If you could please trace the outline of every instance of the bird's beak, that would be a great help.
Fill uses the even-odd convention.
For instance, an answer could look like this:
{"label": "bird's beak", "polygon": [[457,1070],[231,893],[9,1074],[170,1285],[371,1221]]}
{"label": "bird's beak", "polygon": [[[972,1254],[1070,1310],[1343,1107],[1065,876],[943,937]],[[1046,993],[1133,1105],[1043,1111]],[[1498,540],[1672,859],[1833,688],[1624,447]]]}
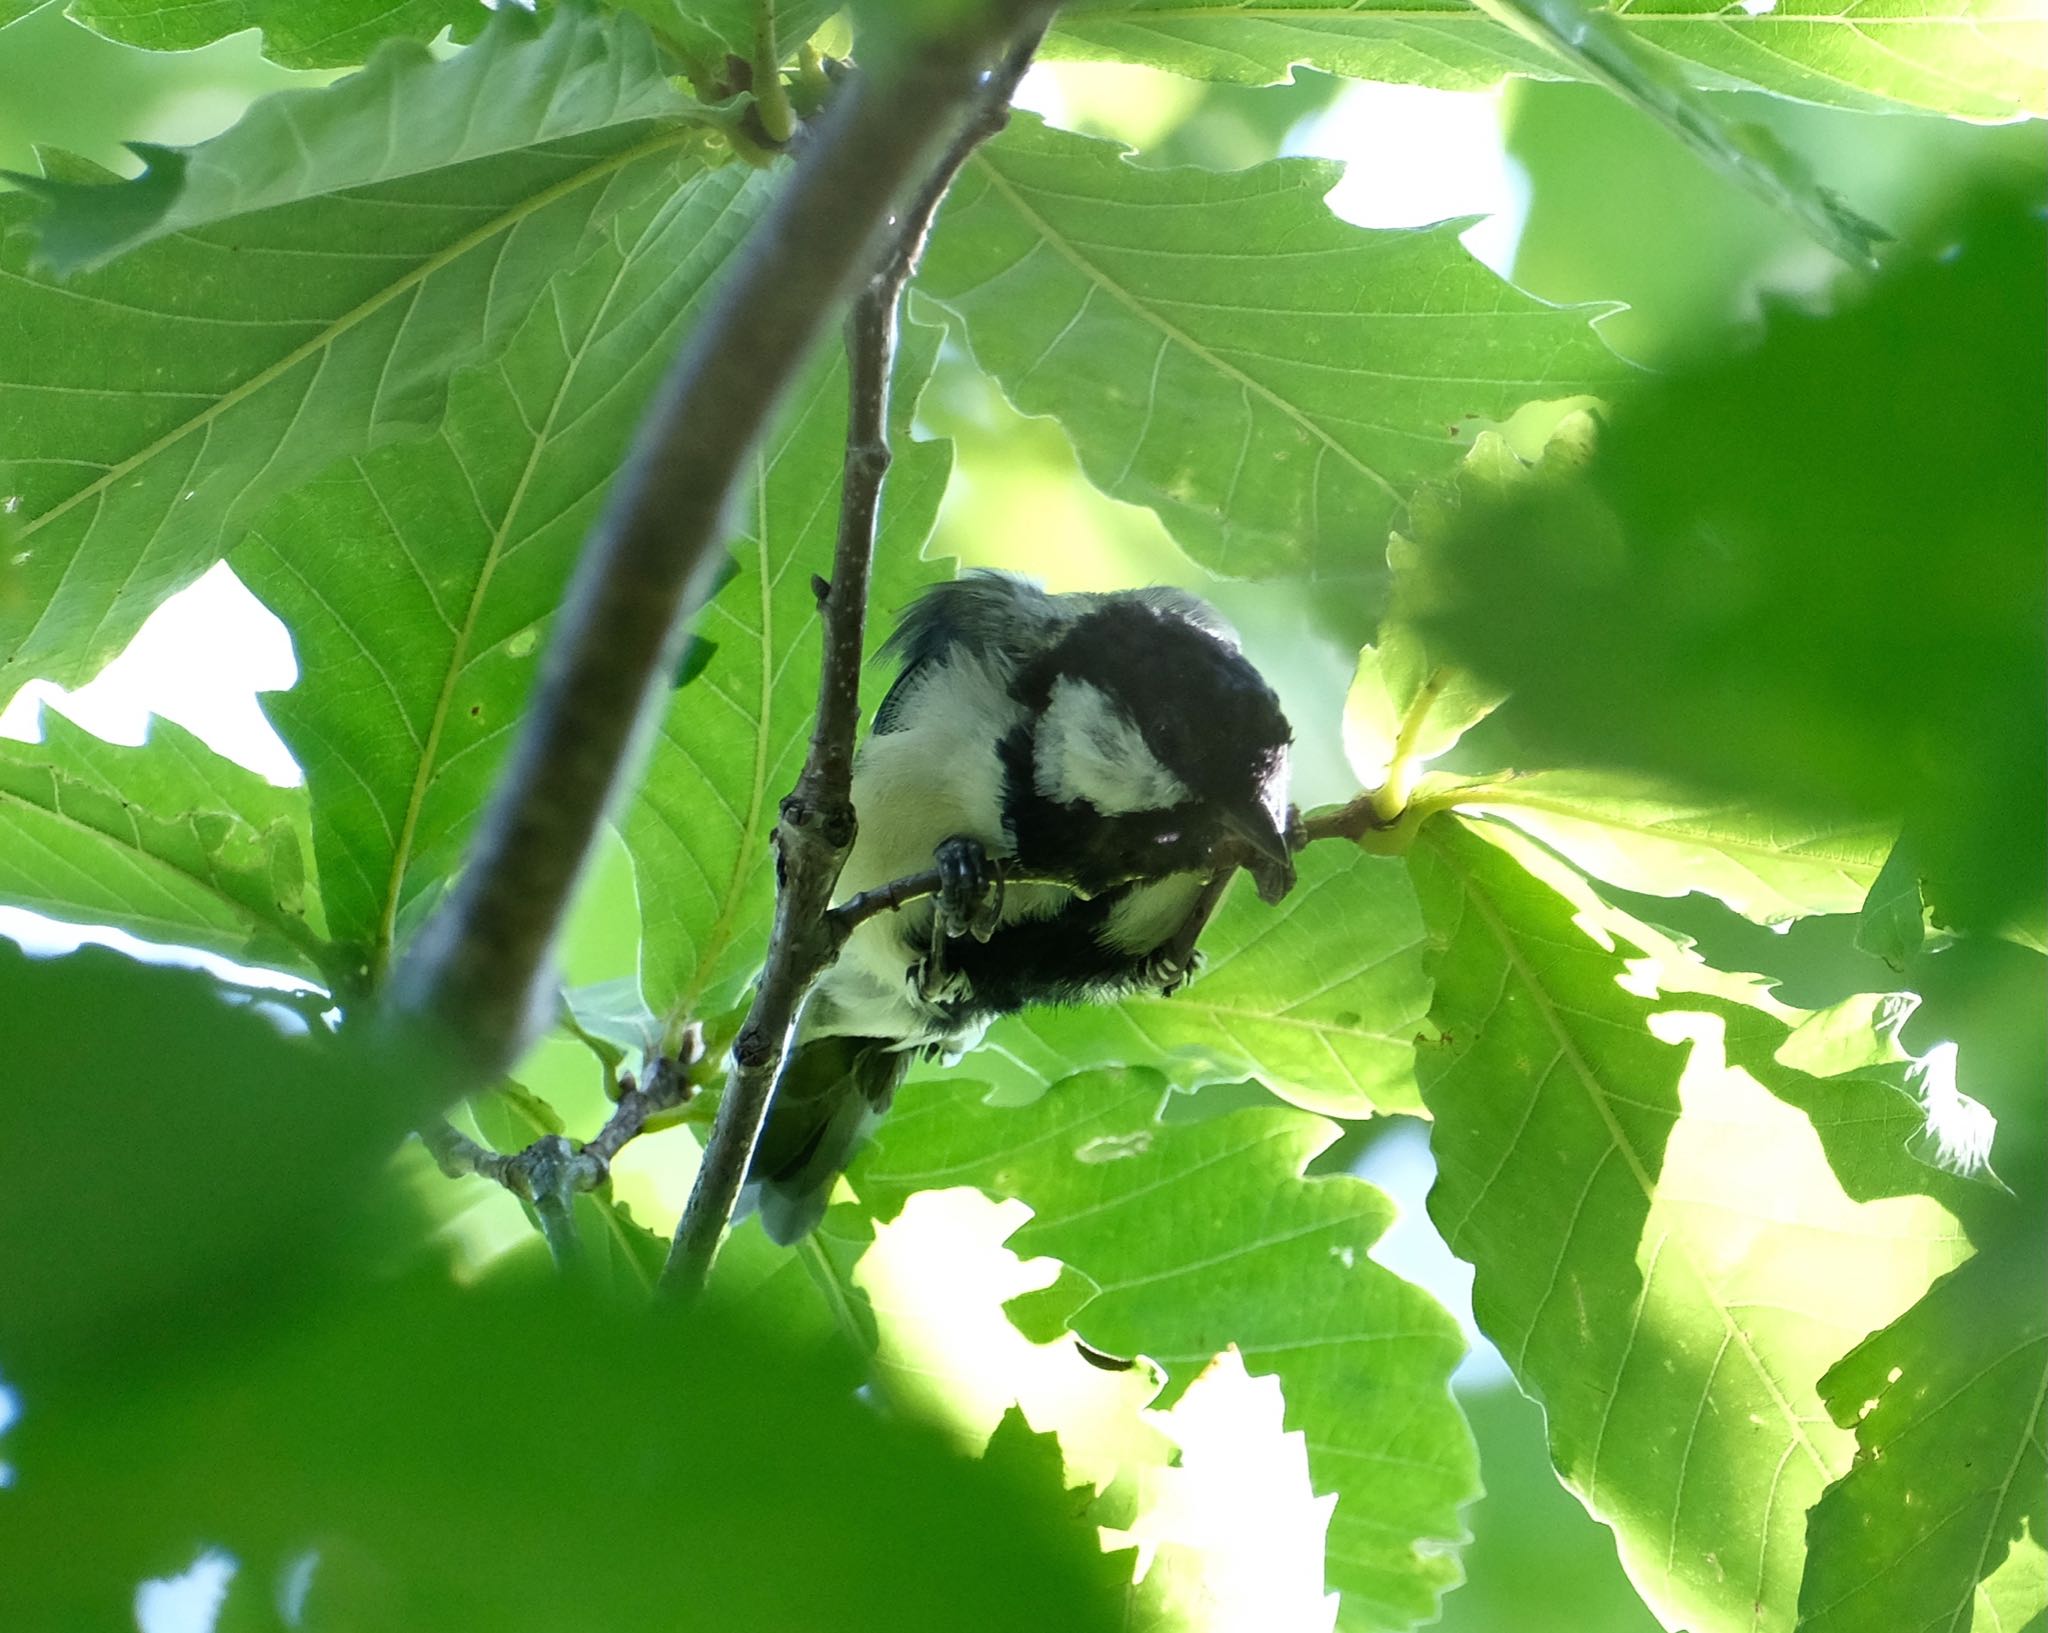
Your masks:
{"label": "bird's beak", "polygon": [[1295,877],[1292,859],[1284,830],[1262,804],[1254,803],[1224,812],[1224,825],[1229,836],[1248,850],[1251,859],[1244,864],[1253,878],[1261,899],[1269,904],[1276,903],[1291,889]]}

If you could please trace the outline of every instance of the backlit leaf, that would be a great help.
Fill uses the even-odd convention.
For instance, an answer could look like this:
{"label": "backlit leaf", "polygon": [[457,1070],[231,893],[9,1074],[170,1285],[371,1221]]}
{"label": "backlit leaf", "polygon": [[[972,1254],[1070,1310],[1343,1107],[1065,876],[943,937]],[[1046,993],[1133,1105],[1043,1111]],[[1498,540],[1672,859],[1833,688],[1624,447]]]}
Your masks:
{"label": "backlit leaf", "polygon": [[1302,1178],[1302,1166],[1334,1136],[1332,1125],[1294,1110],[1256,1108],[1188,1124],[1157,1121],[1166,1085],[1155,1073],[1128,1070],[1072,1078],[1027,1107],[989,1107],[976,1083],[910,1086],[849,1176],[865,1203],[888,1216],[914,1191],[963,1184],[1027,1202],[1035,1216],[1008,1240],[1020,1256],[1050,1255],[1089,1279],[1094,1294],[1071,1319],[1072,1330],[1092,1348],[1112,1356],[1148,1358],[1166,1369],[1163,1404],[1179,1396],[1227,1345],[1237,1348],[1248,1371],[1280,1378],[1288,1428],[1305,1434],[1316,1489],[1337,1495],[1324,1556],[1329,1584],[1342,1595],[1339,1626],[1347,1630],[1408,1628],[1434,1616],[1437,1598],[1457,1577],[1449,1548],[1464,1537],[1458,1509],[1476,1493],[1471,1443],[1447,1386],[1461,1347],[1453,1321],[1425,1294],[1377,1266],[1369,1253],[1392,1216],[1384,1195],[1351,1177]]}
{"label": "backlit leaf", "polygon": [[[1472,833],[1437,824],[1413,852],[1426,915],[1443,945],[1433,1017],[1444,1037],[1418,1060],[1440,1170],[1429,1209],[1454,1251],[1477,1267],[1473,1309],[1525,1388],[1545,1404],[1554,1462],[1591,1511],[1614,1527],[1625,1569],[1667,1626],[1790,1630],[1803,1568],[1806,1509],[1850,1463],[1852,1437],[1827,1422],[1813,1380],[1862,1335],[1898,1315],[1962,1253],[1949,1212],[1921,1196],[1845,1194],[1812,1123],[1729,1060],[1724,1019],[1622,989],[1623,958],[1572,923],[1572,903]],[[1898,1091],[1873,1082],[1864,1098],[1883,1116]]]}
{"label": "backlit leaf", "polygon": [[1282,160],[1229,174],[1138,168],[1115,145],[1067,134],[1020,115],[1002,138],[982,148],[955,185],[919,275],[919,287],[962,316],[968,345],[1020,409],[1062,421],[1092,482],[1114,497],[1153,508],[1197,562],[1224,575],[1379,576],[1388,526],[1412,486],[1457,464],[1471,419],[1504,420],[1527,400],[1596,391],[1624,372],[1588,326],[1588,311],[1551,308],[1516,292],[1464,252],[1453,227],[1377,232],[1346,225],[1322,205],[1339,169],[1317,160]]}

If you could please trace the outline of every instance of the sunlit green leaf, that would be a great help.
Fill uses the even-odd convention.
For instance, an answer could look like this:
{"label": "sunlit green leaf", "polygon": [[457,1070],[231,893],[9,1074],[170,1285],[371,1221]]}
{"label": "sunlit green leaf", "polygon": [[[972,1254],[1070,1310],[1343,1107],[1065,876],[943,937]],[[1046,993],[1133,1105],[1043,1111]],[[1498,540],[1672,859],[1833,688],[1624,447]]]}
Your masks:
{"label": "sunlit green leaf", "polygon": [[171,721],[155,719],[147,742],[138,748],[109,744],[45,707],[40,744],[0,738],[0,900],[72,922],[112,925],[144,938],[317,975],[326,959],[304,789],[280,788],[224,758]]}
{"label": "sunlit green leaf", "polygon": [[[9,338],[0,367],[0,420],[8,424],[9,505],[17,514],[20,595],[0,605],[0,693],[37,674],[77,684],[115,653],[156,603],[206,569],[261,505],[337,460],[434,423],[455,368],[503,344],[529,314],[543,286],[621,207],[679,184],[704,163],[694,124],[650,114],[686,106],[662,78],[640,25],[567,12],[544,34],[510,7],[482,41],[444,64],[396,47],[374,73],[258,106],[248,122],[140,181],[68,190],[51,224],[83,253],[184,225],[105,269],[58,284],[29,271],[39,236],[27,194],[0,194],[0,325]],[[321,151],[302,158],[290,132],[302,129]],[[478,142],[464,137],[461,110],[477,113]],[[417,152],[391,133],[419,128]],[[437,114],[444,84],[459,93]]]}
{"label": "sunlit green leaf", "polygon": [[[1855,1349],[1823,1378],[1820,1387],[1837,1424],[1855,1431],[1859,1455],[1854,1467],[1824,1494],[1812,1514],[1809,1562],[1800,1597],[1800,1633],[1856,1633],[1875,1625],[1915,1630],[2018,1627],[2048,1607],[2048,1582],[2040,1567],[2040,1545],[2048,1533],[2048,1297],[2037,1239],[1971,1261],[1941,1280],[1920,1303]],[[2006,1582],[1995,1615],[1983,1610],[1980,1584],[2005,1562],[2009,1548],[2032,1582]]]}
{"label": "sunlit green leaf", "polygon": [[1249,1372],[1279,1376],[1290,1428],[1305,1433],[1316,1488],[1337,1495],[1325,1549],[1328,1581],[1342,1595],[1341,1628],[1404,1629],[1429,1618],[1457,1571],[1448,1549],[1464,1535],[1457,1510],[1476,1490],[1470,1440],[1446,1386],[1460,1349],[1454,1322],[1430,1298],[1375,1265],[1369,1251],[1392,1217],[1380,1192],[1347,1177],[1303,1180],[1301,1168],[1336,1133],[1328,1123],[1287,1109],[1246,1110],[1196,1123],[1158,1122],[1165,1087],[1156,1073],[1136,1071],[1075,1077],[1026,1108],[988,1107],[977,1084],[912,1085],[849,1176],[867,1205],[890,1215],[912,1191],[963,1184],[1027,1202],[1035,1217],[1008,1240],[1020,1256],[1051,1255],[1088,1278],[1095,1291],[1071,1323],[1086,1344],[1111,1356],[1144,1356],[1166,1369],[1166,1400],[1178,1396],[1227,1344],[1236,1346]]}
{"label": "sunlit green leaf", "polygon": [[[1439,824],[1413,852],[1426,915],[1444,945],[1432,1015],[1444,1038],[1419,1058],[1440,1172],[1429,1207],[1452,1249],[1477,1267],[1473,1308],[1525,1388],[1544,1401],[1556,1465],[1593,1512],[1615,1528],[1625,1567],[1668,1626],[1791,1628],[1801,1576],[1806,1508],[1849,1465],[1851,1436],[1826,1424],[1812,1380],[1867,1331],[1895,1317],[1961,1255],[1951,1215],[1922,1196],[1858,1200],[1839,1185],[1813,1124],[1730,1060],[1724,1018],[1623,990],[1623,958],[1572,923],[1573,904],[1472,833]],[[1895,1105],[1896,1089],[1868,1084],[1870,1107]]]}
{"label": "sunlit green leaf", "polygon": [[1197,562],[1226,575],[1378,576],[1389,523],[1411,487],[1456,465],[1472,419],[1502,420],[1528,400],[1595,391],[1624,372],[1587,325],[1588,312],[1547,307],[1517,293],[1465,253],[1451,228],[1372,232],[1342,223],[1321,204],[1339,172],[1321,161],[1285,160],[1226,175],[1190,169],[1149,170],[1130,164],[1115,145],[1066,134],[1022,115],[963,172],[935,234],[918,285],[963,317],[968,345],[1020,409],[1062,421],[1092,482],[1115,497],[1154,508]]}
{"label": "sunlit green leaf", "polygon": [[1717,897],[1746,916],[1768,924],[1811,914],[1852,912],[1860,908],[1879,874],[1891,837],[1880,825],[1770,812],[1748,803],[1686,792],[1620,773],[1552,771],[1485,782],[1456,796],[1460,807],[1493,813],[1521,828],[1593,875],[1630,891],[1671,897],[1698,890]]}
{"label": "sunlit green leaf", "polygon": [[[1911,107],[1987,119],[2048,111],[2048,27],[2027,0],[1878,0],[1847,13],[1830,0],[1784,0],[1775,6],[1730,7],[1717,0],[1655,0],[1616,12],[1631,38],[1670,60],[1677,75],[1703,89],[1754,88],[1850,108]],[[1484,89],[1509,72],[1555,78],[1568,70],[1554,57],[1461,0],[1398,5],[1376,0],[1072,0],[1048,44],[1051,54],[1139,62],[1194,76],[1256,84],[1277,82],[1297,62],[1352,77],[1466,90]]]}
{"label": "sunlit green leaf", "polygon": [[1325,842],[1300,854],[1297,887],[1277,906],[1268,906],[1240,879],[1200,942],[1204,962],[1194,980],[1173,995],[1141,994],[1110,1005],[1034,1009],[998,1023],[969,1062],[975,1073],[1013,1090],[1055,1082],[1072,1073],[1110,1065],[1150,1065],[1184,1085],[1254,1078],[1300,1107],[1340,1117],[1418,1109],[1412,1051],[1430,1006],[1422,921],[1401,863]]}
{"label": "sunlit green leaf", "polygon": [[[813,575],[830,573],[845,436],[846,390],[844,367],[835,357],[816,368],[760,455],[755,479],[736,509],[733,549],[739,568],[697,622],[714,649],[703,672],[677,692],[661,725],[646,777],[625,817],[622,830],[634,855],[645,931],[642,987],[655,1010],[678,1019],[701,1018],[732,1006],[763,956],[774,901],[770,843],[781,798],[793,787],[810,737],[821,653]],[[885,491],[868,630],[870,651],[887,635],[896,613],[925,585],[951,575],[920,557],[951,462],[946,445],[911,440],[910,417],[936,351],[936,332],[911,326],[905,332],[892,401],[894,459]]]}
{"label": "sunlit green leaf", "polygon": [[677,192],[647,196],[617,214],[583,258],[551,280],[495,362],[460,374],[450,385],[447,414],[439,433],[336,466],[257,515],[233,562],[248,584],[291,628],[309,682],[264,702],[307,775],[315,803],[314,830],[334,938],[355,945],[372,979],[391,956],[412,905],[450,873],[518,723],[566,579],[658,375],[771,188],[759,173],[735,168],[700,174]]}
{"label": "sunlit green leaf", "polygon": [[379,42],[390,37],[429,42],[444,29],[465,40],[484,27],[490,12],[477,0],[201,0],[195,4],[166,5],[162,0],[71,0],[66,15],[107,37],[133,46],[162,51],[187,51],[250,28],[262,29],[264,54],[277,63],[296,68],[342,67],[362,62]]}

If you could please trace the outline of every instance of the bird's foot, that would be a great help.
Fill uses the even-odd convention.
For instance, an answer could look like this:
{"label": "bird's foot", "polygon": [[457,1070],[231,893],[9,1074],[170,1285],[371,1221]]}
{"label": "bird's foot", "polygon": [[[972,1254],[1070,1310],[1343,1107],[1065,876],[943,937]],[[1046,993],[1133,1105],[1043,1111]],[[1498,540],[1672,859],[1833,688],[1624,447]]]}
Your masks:
{"label": "bird's foot", "polygon": [[1199,971],[1204,961],[1202,953],[1190,947],[1161,949],[1150,956],[1141,967],[1140,978],[1141,984],[1154,990],[1162,997],[1171,996],[1186,986]]}
{"label": "bird's foot", "polygon": [[996,927],[1003,903],[1003,882],[1000,868],[990,860],[982,843],[968,836],[954,836],[939,843],[933,855],[942,882],[936,900],[936,924],[945,937],[972,935],[977,942],[988,942]]}

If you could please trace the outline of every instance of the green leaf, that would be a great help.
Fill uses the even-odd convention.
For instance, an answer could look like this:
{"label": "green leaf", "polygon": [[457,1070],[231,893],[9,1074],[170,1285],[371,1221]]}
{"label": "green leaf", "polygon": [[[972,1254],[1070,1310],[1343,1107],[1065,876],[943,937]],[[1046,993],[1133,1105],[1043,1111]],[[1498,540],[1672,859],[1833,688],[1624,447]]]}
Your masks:
{"label": "green leaf", "polygon": [[312,853],[305,790],[279,787],[227,760],[173,722],[157,718],[140,748],[108,744],[46,706],[40,744],[0,739],[0,900],[71,922],[109,925],[157,942],[195,947],[244,961],[319,976],[327,960],[317,893],[309,876]]}
{"label": "green leaf", "polygon": [[476,0],[203,0],[200,4],[166,5],[163,0],[71,0],[66,15],[102,35],[128,45],[159,51],[188,51],[253,27],[263,30],[263,55],[282,65],[297,68],[347,67],[364,61],[378,43],[390,37],[429,42],[447,28],[457,40],[467,40],[485,27],[491,14]]}
{"label": "green leaf", "polygon": [[1011,1092],[1047,1085],[1076,1072],[1112,1065],[1153,1065],[1184,1086],[1252,1077],[1299,1107],[1345,1118],[1419,1109],[1413,1066],[1414,1046],[1430,1006],[1422,921],[1401,863],[1328,841],[1300,853],[1296,889],[1276,907],[1266,906],[1240,879],[1202,939],[1203,964],[1194,981],[1168,998],[1146,993],[1113,1004],[1034,1009],[997,1023],[971,1061],[972,1069]]}
{"label": "green leaf", "polygon": [[[138,146],[149,167],[134,180],[95,185],[40,178],[22,180],[51,206],[38,228],[43,257],[64,273],[95,267],[156,240],[254,213],[438,172],[602,129],[684,115],[692,106],[667,80],[647,31],[627,19],[604,25],[579,8],[567,8],[545,32],[532,14],[516,6],[503,11],[478,49],[441,60],[413,42],[392,42],[362,70],[322,88],[284,91],[259,99],[228,132],[190,149]],[[392,138],[394,123],[405,129],[404,142]]]}
{"label": "green leaf", "polygon": [[[649,1309],[579,1297],[558,1282],[509,1276],[465,1290],[434,1272],[360,1286],[331,1281],[296,1319],[247,1335],[192,1367],[132,1366],[24,1384],[22,1421],[9,1431],[9,1569],[0,1582],[0,1620],[20,1628],[128,1626],[137,1581],[186,1564],[201,1541],[229,1552],[239,1565],[229,1611],[277,1627],[276,1603],[293,1605],[307,1626],[530,1633],[567,1628],[808,1628],[828,1625],[840,1633],[1033,1633],[1045,1627],[1107,1633],[1123,1625],[1093,1533],[1079,1528],[1059,1482],[965,1458],[931,1428],[888,1419],[855,1397],[859,1374],[846,1358],[716,1307],[679,1321]],[[614,1434],[632,1450],[607,1455]]]}
{"label": "green leaf", "polygon": [[[103,250],[180,225],[112,266],[60,285],[30,274],[33,208],[24,194],[0,194],[0,319],[10,337],[0,377],[24,596],[0,606],[0,693],[38,674],[76,685],[117,652],[150,609],[217,559],[261,505],[336,461],[434,423],[453,370],[502,346],[535,305],[542,287],[623,206],[678,186],[704,164],[700,130],[682,119],[648,120],[651,108],[687,106],[666,87],[640,25],[565,11],[544,35],[509,7],[482,41],[445,63],[427,65],[411,47],[386,52],[378,69],[315,93],[289,93],[289,116],[262,111],[183,161],[184,186],[168,160],[141,182],[65,189],[56,222],[74,244]],[[478,148],[438,110],[445,83],[491,136]],[[441,144],[380,161],[390,131],[416,128]],[[318,138],[331,159],[301,159],[290,130]],[[288,202],[292,186],[344,189]],[[259,213],[218,221],[220,210],[261,203]]]}
{"label": "green leaf", "polygon": [[1455,224],[1418,231],[1364,231],[1339,221],[1322,204],[1340,169],[1316,160],[1283,160],[1230,174],[1138,168],[1115,145],[1067,134],[1020,115],[1001,138],[981,149],[954,187],[919,275],[919,287],[960,316],[972,352],[1022,411],[1059,418],[1092,481],[1111,496],[1152,507],[1200,564],[1230,576],[1379,574],[1383,541],[1399,504],[1418,481],[1447,472],[1462,455],[1459,433],[1469,419],[1504,420],[1530,398],[1576,395],[1619,380],[1624,369],[1589,329],[1586,311],[1550,308],[1519,294],[1465,254]]}
{"label": "green leaf", "polygon": [[1021,1256],[1050,1255],[1089,1279],[1095,1292],[1070,1323],[1084,1343],[1111,1356],[1146,1356],[1166,1369],[1164,1404],[1179,1395],[1226,1345],[1235,1345],[1250,1373],[1277,1375],[1286,1403],[1286,1428],[1304,1433],[1315,1486],[1338,1497],[1327,1534],[1326,1575],[1342,1597],[1341,1628],[1404,1629],[1431,1618],[1458,1569],[1448,1550],[1464,1537],[1458,1509],[1478,1491],[1473,1447],[1447,1386],[1461,1348],[1452,1318],[1424,1294],[1377,1266],[1369,1252],[1393,1216],[1382,1193],[1347,1176],[1304,1180],[1302,1167],[1336,1135],[1329,1123],[1288,1109],[1243,1110],[1190,1124],[1157,1121],[1166,1085],[1154,1072],[1126,1071],[1075,1077],[1027,1107],[989,1107],[978,1084],[910,1085],[848,1176],[866,1204],[887,1217],[915,1190],[965,1184],[1026,1202],[1035,1216],[1007,1244]]}
{"label": "green leaf", "polygon": [[1817,914],[1856,912],[1880,874],[1892,835],[1879,825],[1764,810],[1751,803],[1682,790],[1623,773],[1551,771],[1504,778],[1449,792],[1459,808],[1497,815],[1563,855],[1581,870],[1626,890],[1667,897],[1698,890],[1716,897],[1746,916],[1766,924]]}
{"label": "green leaf", "polygon": [[[2037,772],[2048,755],[2048,602],[2040,567],[2048,504],[2033,469],[2048,452],[2048,406],[2028,359],[2048,352],[2040,289],[2048,278],[2048,244],[2036,201],[1985,197],[1957,217],[1955,255],[1895,265],[1866,297],[1820,319],[1777,311],[1758,347],[1644,387],[1622,404],[1585,480],[1569,491],[1532,488],[1464,513],[1431,629],[1472,666],[1511,689],[1522,735],[1558,764],[1621,766],[1772,810],[1807,810],[1823,823],[1903,821],[1918,850],[1929,901],[1947,924],[1993,930],[2042,918],[2048,795]],[[2000,426],[1990,440],[1954,434],[1963,425]]]}
{"label": "green leaf", "polygon": [[626,9],[639,13],[659,32],[697,60],[700,67],[723,69],[723,57],[729,53],[751,62],[755,54],[755,34],[758,15],[764,5],[773,12],[777,52],[785,62],[840,8],[840,0],[621,0]]}
{"label": "green leaf", "polygon": [[416,908],[454,867],[532,688],[549,618],[660,371],[771,189],[767,177],[738,166],[695,175],[677,191],[648,195],[616,214],[588,254],[547,283],[496,361],[466,370],[449,385],[447,417],[434,437],[384,448],[333,468],[256,515],[233,561],[245,581],[291,627],[308,683],[266,698],[266,709],[308,776],[331,935],[356,948],[368,979],[381,973]]}
{"label": "green leaf", "polygon": [[[324,1032],[288,1037],[248,994],[195,971],[140,963],[100,948],[39,960],[0,938],[0,1047],[7,1061],[7,1092],[0,1096],[0,1146],[8,1164],[0,1195],[0,1274],[9,1290],[4,1362],[8,1384],[36,1402],[39,1388],[191,1361],[193,1340],[214,1339],[202,1365],[218,1360],[239,1324],[298,1299],[308,1274],[330,1256],[366,1207],[395,1212],[376,1179],[408,1128],[434,1102],[434,1072],[423,1058],[398,1071]],[[36,1486],[25,1479],[19,1504],[11,1500],[6,1598],[30,1554],[16,1551]],[[61,1625],[66,1619],[0,1617],[12,1626]],[[10,1433],[9,1461],[27,1473]]]}
{"label": "green leaf", "polygon": [[1926,938],[1925,910],[1916,860],[1909,843],[1904,838],[1893,846],[1862,902],[1855,941],[1857,947],[1902,970],[1921,948]]}
{"label": "green leaf", "polygon": [[1427,0],[1422,4],[1359,3],[1355,0],[1224,0],[1070,0],[1047,39],[1043,54],[1051,58],[1134,62],[1190,77],[1264,86],[1286,80],[1297,62],[1347,77],[1469,91],[1491,89],[1508,72],[1556,78],[1563,70],[1549,54],[1485,17],[1463,0]]}
{"label": "green leaf", "polygon": [[[1918,1179],[1898,1150],[1864,1201],[1841,1186],[1813,1123],[1741,1068],[1726,1016],[1684,997],[1660,1001],[1623,989],[1624,959],[1572,921],[1599,906],[1583,888],[1569,900],[1474,833],[1439,822],[1412,851],[1426,915],[1443,945],[1433,1017],[1444,1039],[1419,1060],[1440,1171],[1429,1209],[1455,1253],[1476,1265],[1474,1310],[1525,1388],[1545,1405],[1555,1463],[1592,1512],[1613,1527],[1629,1575],[1668,1627],[1790,1629],[1801,1574],[1805,1510],[1848,1465],[1852,1437],[1826,1425],[1812,1380],[1865,1333],[1900,1314],[1962,1249],[1949,1212],[1923,1196],[1893,1194]],[[1897,1113],[1892,1086],[1844,1078],[1818,1087],[1839,1141]]]}
{"label": "green leaf", "polygon": [[1729,122],[1714,102],[1695,90],[1678,67],[1649,48],[1611,13],[1577,0],[1473,0],[1478,7],[1551,50],[1664,127],[1703,160],[1758,197],[1800,223],[1814,239],[1852,267],[1874,267],[1874,247],[1891,235],[1855,212],[1839,196],[1816,182],[1800,159],[1763,125]]}
{"label": "green leaf", "polygon": [[[1875,0],[1848,13],[1830,0],[1787,0],[1756,12],[1710,0],[1655,0],[1613,13],[1630,38],[1665,58],[1685,83],[1709,90],[1754,88],[1797,99],[1853,109],[1919,108],[1983,120],[2048,112],[2048,29],[2026,0]],[[1283,80],[1295,62],[1351,77],[1464,90],[1486,90],[1508,72],[1552,79],[1570,71],[1566,64],[1473,7],[1451,0],[1395,5],[1379,0],[1073,0],[1046,44],[1049,56],[1134,61],[1195,77],[1264,85]]]}
{"label": "green leaf", "polygon": [[[781,797],[796,783],[813,723],[820,665],[820,640],[812,576],[830,571],[847,419],[844,363],[835,356],[816,367],[763,450],[750,492],[735,507],[734,554],[740,568],[699,619],[699,630],[716,648],[702,673],[676,693],[657,736],[646,776],[624,818],[623,833],[634,856],[643,917],[642,984],[652,1008],[672,1019],[704,1018],[734,1004],[762,959],[775,891],[769,849]],[[948,571],[920,558],[951,465],[948,446],[910,437],[911,416],[938,349],[938,331],[906,324],[892,396],[891,433],[894,451],[876,549],[868,635],[870,652],[887,633],[892,615]]]}
{"label": "green leaf", "polygon": [[[1853,1350],[1820,1381],[1834,1422],[1856,1432],[1858,1460],[1821,1498],[1811,1514],[1808,1567],[1800,1594],[1800,1633],[1857,1633],[1876,1624],[1916,1632],[2016,1627],[2048,1606],[2048,1581],[2040,1567],[2040,1544],[2048,1535],[2048,1297],[2036,1235],[1973,1259],[1938,1282],[1921,1302]],[[1996,1614],[1986,1614],[1981,1585],[1997,1571],[2010,1550],[2015,1565],[2030,1551],[2030,1584],[2008,1583]]]}

